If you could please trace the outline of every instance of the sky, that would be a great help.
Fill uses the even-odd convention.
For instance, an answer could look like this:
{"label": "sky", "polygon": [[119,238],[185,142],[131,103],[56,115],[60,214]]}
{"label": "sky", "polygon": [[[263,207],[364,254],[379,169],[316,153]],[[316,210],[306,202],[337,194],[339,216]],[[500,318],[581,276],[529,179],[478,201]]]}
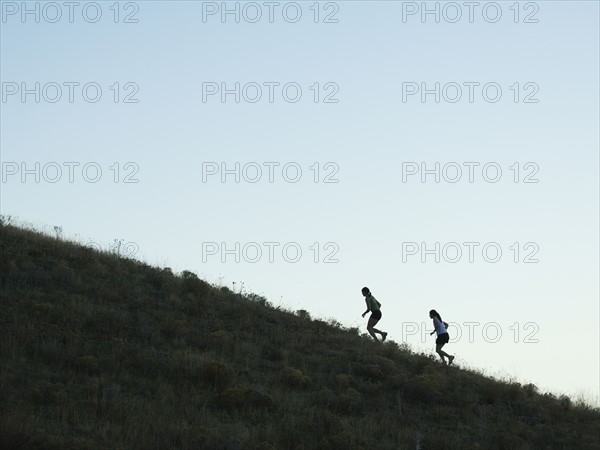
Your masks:
{"label": "sky", "polygon": [[456,364],[583,399],[599,406],[599,4],[593,1],[483,2],[214,2],[184,1],[0,2],[0,107],[1,213],[50,231],[60,225],[64,237],[106,250],[120,240],[122,254],[177,272],[190,270],[212,283],[265,296],[271,304],[365,330],[363,286],[368,286],[382,305],[383,318],[377,327],[417,351],[432,352],[435,346],[428,311],[435,308],[450,325],[451,340],[445,351],[457,355]]}

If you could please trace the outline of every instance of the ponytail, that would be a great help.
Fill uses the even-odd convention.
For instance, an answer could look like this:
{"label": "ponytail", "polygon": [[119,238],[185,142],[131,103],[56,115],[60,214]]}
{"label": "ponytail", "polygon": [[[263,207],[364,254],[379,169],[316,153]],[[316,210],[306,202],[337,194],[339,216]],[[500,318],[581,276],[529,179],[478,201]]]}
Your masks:
{"label": "ponytail", "polygon": [[431,310],[430,313],[430,315],[434,315],[433,316],[438,318],[439,321],[443,323],[442,319],[438,312],[435,310]]}

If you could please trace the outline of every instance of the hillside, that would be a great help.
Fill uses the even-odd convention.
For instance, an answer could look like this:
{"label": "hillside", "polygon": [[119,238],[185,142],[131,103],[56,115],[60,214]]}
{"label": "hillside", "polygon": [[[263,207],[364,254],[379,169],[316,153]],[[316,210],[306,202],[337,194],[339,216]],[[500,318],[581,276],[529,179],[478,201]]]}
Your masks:
{"label": "hillside", "polygon": [[535,386],[496,381],[469,370],[444,366],[428,355],[414,354],[393,342],[375,343],[360,330],[344,328],[332,321],[312,320],[305,310],[295,313],[275,308],[263,297],[236,293],[207,284],[188,271],[179,274],[4,224],[0,226],[0,274],[1,318],[0,343],[0,447],[8,449],[367,449],[533,449],[600,449],[600,412],[566,398],[538,392]]}

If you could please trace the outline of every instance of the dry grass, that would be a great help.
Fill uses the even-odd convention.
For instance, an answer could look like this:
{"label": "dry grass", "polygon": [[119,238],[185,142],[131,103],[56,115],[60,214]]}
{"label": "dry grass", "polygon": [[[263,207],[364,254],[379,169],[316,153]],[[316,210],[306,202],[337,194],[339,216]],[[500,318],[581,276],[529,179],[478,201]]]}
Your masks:
{"label": "dry grass", "polygon": [[0,285],[2,322],[0,332],[0,447],[39,449],[344,449],[589,449],[600,448],[599,411],[566,398],[537,392],[535,386],[493,380],[473,371],[441,366],[430,356],[415,354],[393,342],[378,345],[356,330],[313,319],[307,311],[290,312],[271,307],[267,299],[252,294],[242,295],[207,284],[188,271],[176,276],[171,272],[3,224],[0,228]]}

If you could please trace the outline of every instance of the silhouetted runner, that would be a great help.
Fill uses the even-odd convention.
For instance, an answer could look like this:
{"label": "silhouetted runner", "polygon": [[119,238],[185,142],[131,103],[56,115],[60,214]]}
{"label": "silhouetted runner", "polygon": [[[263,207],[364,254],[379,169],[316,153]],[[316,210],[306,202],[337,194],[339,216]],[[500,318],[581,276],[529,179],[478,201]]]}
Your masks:
{"label": "silhouetted runner", "polygon": [[361,291],[366,301],[367,309],[362,315],[363,318],[368,312],[371,312],[371,315],[368,321],[367,329],[370,335],[377,341],[379,341],[374,333],[379,333],[382,337],[381,342],[385,341],[388,333],[379,330],[374,328],[374,327],[382,317],[381,311],[380,309],[381,305],[375,298],[367,287],[363,287]]}
{"label": "silhouetted runner", "polygon": [[436,351],[440,356],[444,364],[446,364],[445,356],[449,359],[448,365],[452,365],[455,356],[450,355],[443,351],[442,352],[442,348],[445,344],[449,342],[449,335],[446,329],[449,325],[447,323],[442,321],[441,317],[436,310],[431,310],[429,313],[429,317],[433,319],[434,331],[429,334],[432,335],[437,332],[436,345]]}

